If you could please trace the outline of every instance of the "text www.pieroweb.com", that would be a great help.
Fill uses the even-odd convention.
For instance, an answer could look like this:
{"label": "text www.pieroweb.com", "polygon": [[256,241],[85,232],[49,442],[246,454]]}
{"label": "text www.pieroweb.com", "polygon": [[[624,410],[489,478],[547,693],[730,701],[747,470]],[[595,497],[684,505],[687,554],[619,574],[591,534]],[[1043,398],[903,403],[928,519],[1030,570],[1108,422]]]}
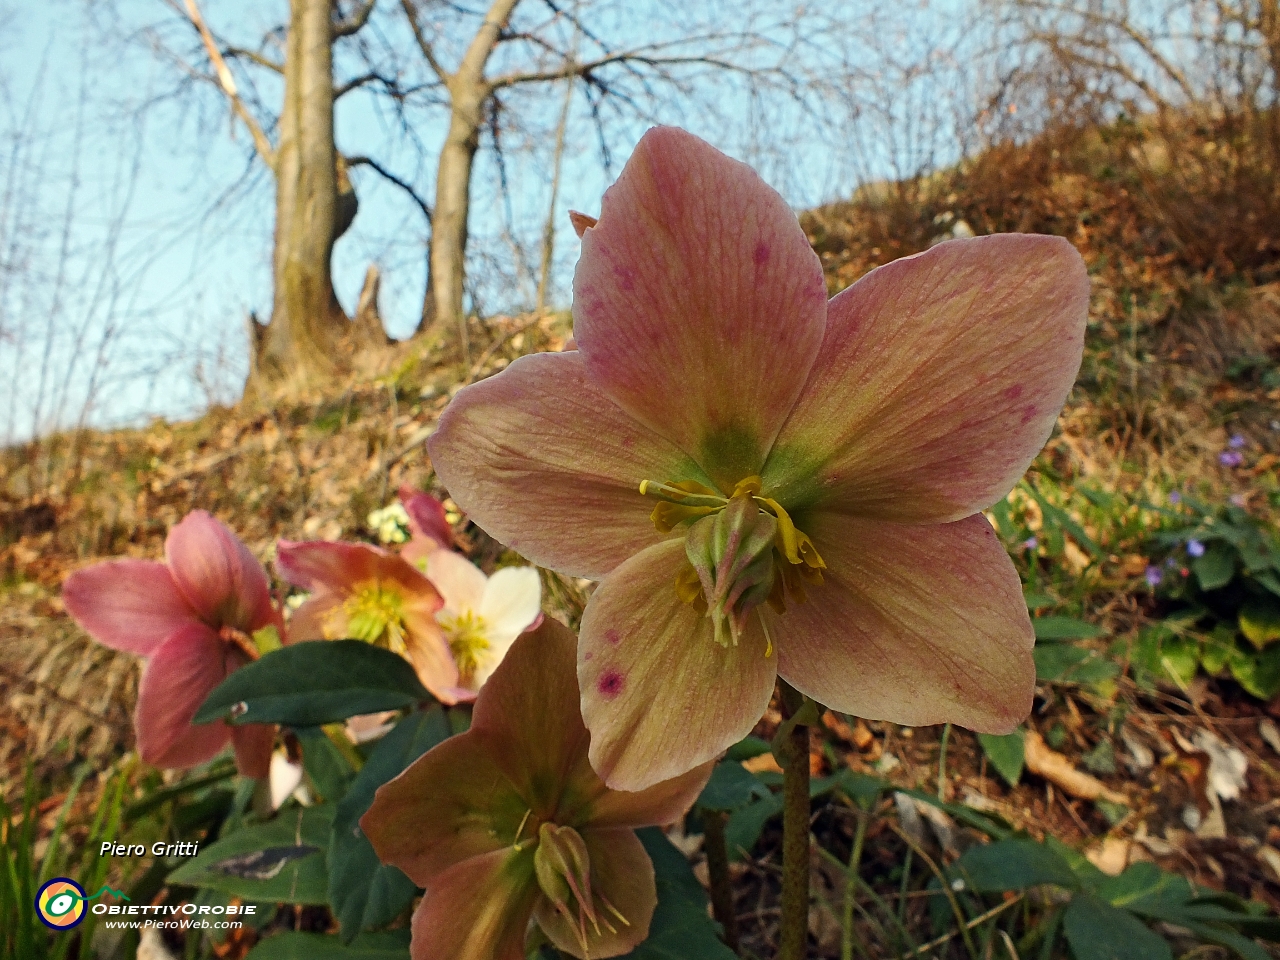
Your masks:
{"label": "text www.pieroweb.com", "polygon": [[102,925],[108,929],[138,929],[148,925],[163,929],[188,930],[192,929],[213,930],[235,929],[244,925],[240,919],[229,919],[234,915],[248,915],[256,913],[256,905],[198,905],[189,903],[177,905],[96,904],[91,909],[93,913],[110,917],[125,917],[129,919],[106,919]]}

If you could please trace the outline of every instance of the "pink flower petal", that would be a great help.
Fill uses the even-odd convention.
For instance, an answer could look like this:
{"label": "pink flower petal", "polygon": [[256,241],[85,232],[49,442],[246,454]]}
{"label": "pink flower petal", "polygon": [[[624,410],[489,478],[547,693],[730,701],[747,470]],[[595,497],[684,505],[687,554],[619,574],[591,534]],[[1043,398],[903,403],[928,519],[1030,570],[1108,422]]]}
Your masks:
{"label": "pink flower petal", "polygon": [[466,860],[437,877],[414,913],[412,923],[411,958],[418,960],[526,960],[524,947],[529,921],[540,890],[533,880],[533,849],[527,848],[522,851],[499,850]]}
{"label": "pink flower petal", "polygon": [[481,570],[463,556],[448,550],[437,550],[428,555],[426,575],[439,592],[443,600],[442,614],[456,615],[466,612],[478,612],[485,589],[487,578]]}
{"label": "pink flower petal", "polygon": [[452,528],[448,521],[443,504],[433,496],[424,492],[415,490],[407,486],[402,486],[398,492],[398,496],[409,518],[409,524],[412,537],[424,547],[434,543],[436,548],[449,549],[453,547],[454,541]]}
{"label": "pink flower petal", "polygon": [[590,756],[592,766],[612,789],[636,791],[682,774],[711,759],[750,732],[768,705],[774,686],[778,658],[765,656],[766,641],[755,616],[737,646],[715,644],[710,620],[676,598],[675,579],[684,560],[684,544],[670,541],[648,548],[619,567],[597,588],[584,613],[578,651],[578,677],[581,688],[583,719],[591,733]]}
{"label": "pink flower petal", "polygon": [[194,624],[180,629],[158,648],[148,662],[141,678],[135,716],[138,750],[143,760],[160,768],[187,768],[207,761],[226,745],[230,732],[222,721],[194,726],[191,719],[208,695],[242,659],[206,625]]}
{"label": "pink flower petal", "polygon": [[205,511],[194,510],[168,532],[165,547],[166,558],[177,587],[205,622],[215,627],[228,625],[248,633],[276,621],[267,578],[261,565],[234,533]]}
{"label": "pink flower petal", "polygon": [[679,450],[627,415],[587,378],[578,352],[520,357],[500,374],[463,389],[448,406],[429,445],[432,462],[453,498],[483,530],[534,562],[572,575],[600,578],[632,554],[662,539],[648,518],[654,506],[637,492],[642,480],[709,480]]}
{"label": "pink flower petal", "polygon": [[150,655],[177,630],[200,623],[198,616],[177,588],[167,567],[162,563],[130,559],[103,561],[71,574],[63,584],[62,599],[69,613],[95,640],[111,648],[144,656]]}
{"label": "pink flower petal", "polygon": [[780,653],[779,673],[794,686],[832,709],[871,719],[911,725],[951,722],[980,732],[1007,733],[1028,715],[1034,691],[1033,633],[1016,571],[987,520],[981,514],[947,525],[902,525],[823,513],[814,515],[807,529],[827,565],[824,584],[808,588],[808,602],[790,605],[784,615],[766,614]]}
{"label": "pink flower petal", "polygon": [[[587,923],[588,942],[585,951],[578,941],[575,928],[554,906],[546,896],[539,898],[533,916],[545,934],[560,951],[585,960],[618,956],[629,952],[648,937],[651,919],[657,903],[654,869],[642,843],[631,829],[589,829],[580,832],[590,859],[590,879],[595,908],[609,924],[601,923],[598,929]],[[626,924],[621,922],[604,906],[605,902],[613,905],[626,918]]]}
{"label": "pink flower petal", "polygon": [[287,625],[287,642],[292,643],[306,641],[328,639],[342,639],[336,631],[328,629],[329,625],[341,622],[345,627],[345,616],[340,615],[344,598],[340,595],[327,592],[323,592],[308,599],[292,613]]}
{"label": "pink flower petal", "polygon": [[459,673],[447,641],[435,617],[437,606],[420,605],[407,611],[405,619],[406,632],[405,641],[407,654],[421,682],[441,703],[452,704],[473,699],[474,693],[459,686]]}
{"label": "pink flower petal", "polygon": [[1090,283],[1080,255],[1062,238],[1028,235],[998,235],[950,242],[877,269],[832,300],[823,348],[799,402],[781,433],[764,474],[765,489],[791,509],[814,504],[860,516],[909,522],[939,522],[964,518],[992,504],[1010,490],[1048,438],[1081,362]]}
{"label": "pink flower petal", "polygon": [[788,205],[747,166],[728,158],[697,137],[675,128],[659,127],[645,133],[616,183],[604,194],[599,222],[585,233],[574,281],[574,333],[590,377],[625,410],[696,459],[722,488],[729,492],[739,479],[758,472],[817,355],[826,317],[826,291],[820,263]]}
{"label": "pink flower petal", "polygon": [[378,789],[374,802],[359,823],[382,860],[398,867],[420,886],[430,886],[439,874],[468,859],[513,845],[527,806],[492,757],[487,738],[467,733],[452,737],[433,748],[394,779]]}
{"label": "pink flower petal", "polygon": [[276,564],[282,576],[293,585],[312,592],[328,591],[345,596],[355,584],[384,577],[387,571],[406,567],[413,573],[421,574],[396,555],[367,544],[323,541],[294,542],[282,539],[277,544]]}
{"label": "pink flower petal", "polygon": [[618,827],[639,828],[649,826],[664,826],[678,821],[691,807],[708,782],[715,765],[715,761],[710,761],[681,775],[636,792],[609,790],[602,793],[589,808],[588,818],[591,827]]}
{"label": "pink flower petal", "polygon": [[586,759],[588,735],[580,711],[575,662],[577,641],[569,629],[547,616],[536,630],[520,635],[482,690],[474,710],[471,730],[485,733],[497,764],[535,810],[550,816],[560,808],[563,794],[593,796],[604,788]]}
{"label": "pink flower petal", "polygon": [[242,726],[231,727],[231,737],[235,753],[237,768],[242,775],[255,779],[261,779],[268,776],[276,731],[275,725],[259,724],[250,724]]}

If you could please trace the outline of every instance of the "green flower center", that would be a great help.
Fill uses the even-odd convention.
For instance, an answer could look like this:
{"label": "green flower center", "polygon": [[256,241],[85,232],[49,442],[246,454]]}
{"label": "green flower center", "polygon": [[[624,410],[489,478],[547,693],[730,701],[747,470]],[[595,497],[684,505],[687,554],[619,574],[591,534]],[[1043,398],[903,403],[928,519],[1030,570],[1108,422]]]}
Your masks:
{"label": "green flower center", "polygon": [[473,681],[481,665],[482,659],[486,659],[491,647],[486,631],[486,625],[483,618],[471,611],[467,611],[459,615],[439,617],[438,621],[445,633],[462,681],[468,684]]}
{"label": "green flower center", "polygon": [[346,623],[346,630],[328,631],[342,633],[351,638],[388,648],[397,653],[405,653],[404,598],[400,591],[387,588],[375,581],[358,585],[339,610]]}
{"label": "green flower center", "polygon": [[[750,613],[764,601],[780,614],[785,612],[788,599],[797,604],[806,600],[805,584],[820,585],[825,564],[809,536],[797,528],[787,511],[777,500],[762,495],[762,479],[754,474],[739,481],[729,497],[695,481],[661,483],[645,480],[639,485],[640,494],[659,500],[650,517],[659,533],[667,534],[682,524],[687,526],[686,553],[688,561],[676,577],[675,589],[679,598],[712,618],[716,643],[736,645]],[[765,627],[767,657],[772,653],[772,642]]]}

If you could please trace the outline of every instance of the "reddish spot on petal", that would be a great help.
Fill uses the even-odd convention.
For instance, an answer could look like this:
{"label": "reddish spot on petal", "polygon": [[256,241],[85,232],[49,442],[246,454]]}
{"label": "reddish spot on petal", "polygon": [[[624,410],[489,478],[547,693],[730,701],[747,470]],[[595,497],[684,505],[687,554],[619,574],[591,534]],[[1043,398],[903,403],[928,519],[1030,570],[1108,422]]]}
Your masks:
{"label": "reddish spot on petal", "polygon": [[618,265],[614,270],[614,274],[617,280],[619,287],[624,291],[630,291],[634,289],[635,277],[635,273],[632,269]]}
{"label": "reddish spot on petal", "polygon": [[583,657],[584,661],[588,661],[593,660],[594,653],[590,651],[585,652]]}
{"label": "reddish spot on petal", "polygon": [[597,681],[597,691],[607,699],[613,699],[621,693],[624,685],[624,676],[616,670],[611,670],[604,673]]}
{"label": "reddish spot on petal", "polygon": [[624,449],[629,449],[633,447],[635,442],[635,437],[627,436],[622,439],[622,445]]}
{"label": "reddish spot on petal", "polygon": [[612,645],[616,645],[620,643],[621,639],[619,632],[615,629],[611,629],[605,632],[605,640]]}
{"label": "reddish spot on petal", "polygon": [[756,266],[762,266],[769,260],[770,254],[770,248],[765,242],[761,241],[756,246],[753,252],[753,261]]}
{"label": "reddish spot on petal", "polygon": [[1021,384],[1017,384],[1005,390],[1003,394],[1004,398],[1008,400],[1013,400],[1018,398],[1023,392],[1023,388]]}
{"label": "reddish spot on petal", "polygon": [[1021,424],[1027,424],[1030,420],[1036,416],[1037,410],[1034,405],[1029,405],[1025,408],[1021,420]]}

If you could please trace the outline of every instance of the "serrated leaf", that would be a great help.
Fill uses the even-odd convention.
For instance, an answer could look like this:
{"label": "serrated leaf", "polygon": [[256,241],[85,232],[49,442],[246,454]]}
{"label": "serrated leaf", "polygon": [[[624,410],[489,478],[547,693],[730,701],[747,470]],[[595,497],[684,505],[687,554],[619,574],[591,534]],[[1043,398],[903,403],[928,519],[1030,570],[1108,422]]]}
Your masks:
{"label": "serrated leaf", "polygon": [[1167,942],[1130,913],[1118,909],[1103,900],[1089,894],[1080,894],[1074,897],[1064,916],[1064,932],[1076,960],[1173,960],[1172,951]]}
{"label": "serrated leaf", "polygon": [[[328,845],[334,810],[332,805],[327,804],[300,810],[290,810],[270,822],[245,827],[227,835],[200,850],[198,855],[169,874],[166,883],[220,890],[252,901],[309,904],[327,904],[328,877],[323,851]],[[282,860],[275,871],[276,861],[264,859],[255,866],[244,859],[268,851],[300,850],[311,847],[304,855]]]}
{"label": "serrated leaf", "polygon": [[404,708],[431,698],[405,658],[359,640],[300,642],[272,652],[234,672],[212,691],[194,718],[200,724],[223,718],[234,724],[255,723],[279,723],[294,727],[315,727],[356,715]]}
{"label": "serrated leaf", "polygon": [[1231,581],[1235,571],[1236,551],[1226,543],[1221,541],[1212,541],[1207,547],[1204,553],[1192,562],[1192,568],[1201,589],[1207,591],[1221,588]]}
{"label": "serrated leaf", "polygon": [[717,925],[708,918],[708,899],[684,856],[656,827],[636,831],[654,866],[658,902],[652,919],[648,938],[625,957],[629,960],[737,960],[736,955],[719,940]]}
{"label": "serrated leaf", "polygon": [[1037,640],[1053,640],[1090,639],[1102,636],[1105,632],[1102,628],[1074,617],[1056,615],[1031,618]]}
{"label": "serrated leaf", "polygon": [[1254,647],[1260,650],[1280,639],[1280,602],[1266,597],[1255,597],[1246,601],[1239,611],[1238,618],[1241,631]]}
{"label": "serrated leaf", "polygon": [[768,796],[770,791],[760,780],[738,762],[727,760],[716,765],[706,786],[697,799],[696,805],[708,810],[731,811],[739,809],[754,801]]}
{"label": "serrated leaf", "polygon": [[974,892],[1000,892],[1025,889],[1036,886],[1051,885],[1072,889],[1079,888],[1078,879],[1067,862],[1055,852],[1044,845],[1025,838],[1015,838],[970,848],[956,863],[954,869],[964,880],[966,888]]}
{"label": "serrated leaf", "polygon": [[985,754],[996,771],[1012,786],[1017,786],[1025,761],[1025,731],[1020,728],[1011,734],[1002,736],[987,734],[978,734],[978,738]]}
{"label": "serrated leaf", "polygon": [[343,939],[349,941],[363,930],[386,926],[409,905],[416,890],[415,884],[398,868],[381,863],[369,841],[359,826],[359,820],[369,808],[379,787],[396,776],[430,749],[451,736],[451,728],[447,717],[438,705],[427,710],[413,713],[403,719],[379,741],[337,807],[327,854],[329,873],[329,901],[341,925]]}
{"label": "serrated leaf", "polygon": [[362,935],[349,945],[342,943],[337,936],[287,931],[259,942],[247,955],[246,960],[409,960],[410,930],[398,930]]}

